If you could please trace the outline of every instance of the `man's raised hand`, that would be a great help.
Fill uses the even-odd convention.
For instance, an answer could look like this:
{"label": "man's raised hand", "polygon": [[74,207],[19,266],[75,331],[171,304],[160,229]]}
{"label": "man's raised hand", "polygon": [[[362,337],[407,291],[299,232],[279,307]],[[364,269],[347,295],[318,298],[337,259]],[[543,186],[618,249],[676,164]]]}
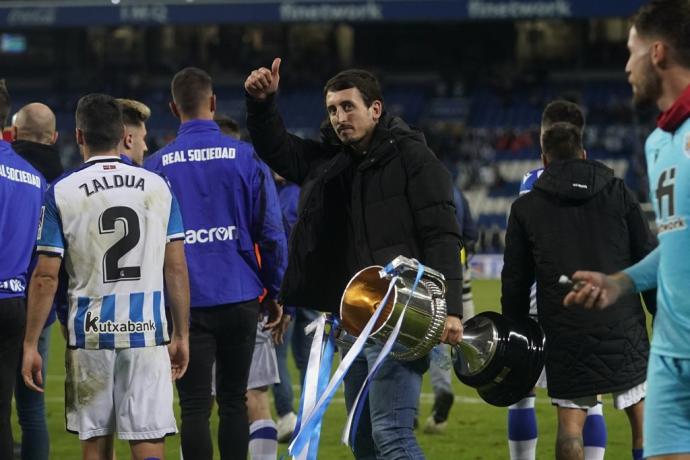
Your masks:
{"label": "man's raised hand", "polygon": [[281,58],[275,58],[272,63],[271,68],[262,67],[251,72],[251,74],[246,78],[244,86],[246,91],[249,95],[258,100],[264,100],[269,96],[277,92],[279,84],[280,76],[279,70],[281,62]]}

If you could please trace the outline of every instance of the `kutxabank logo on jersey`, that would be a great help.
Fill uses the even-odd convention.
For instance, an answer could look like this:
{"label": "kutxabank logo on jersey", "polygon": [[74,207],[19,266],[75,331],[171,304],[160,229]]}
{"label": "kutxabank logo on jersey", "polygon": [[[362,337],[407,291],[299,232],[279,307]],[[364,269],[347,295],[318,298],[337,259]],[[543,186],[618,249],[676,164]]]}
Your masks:
{"label": "kutxabank logo on jersey", "polygon": [[93,315],[90,311],[86,313],[84,325],[84,333],[133,333],[152,332],[157,329],[153,320],[143,321],[135,321],[129,320],[126,322],[115,322],[108,320],[101,323],[99,315]]}
{"label": "kutxabank logo on jersey", "polygon": [[208,229],[197,229],[199,230],[190,229],[185,232],[185,244],[210,243],[217,241],[225,241],[237,239],[237,233],[236,226],[232,225],[230,226],[213,227]]}

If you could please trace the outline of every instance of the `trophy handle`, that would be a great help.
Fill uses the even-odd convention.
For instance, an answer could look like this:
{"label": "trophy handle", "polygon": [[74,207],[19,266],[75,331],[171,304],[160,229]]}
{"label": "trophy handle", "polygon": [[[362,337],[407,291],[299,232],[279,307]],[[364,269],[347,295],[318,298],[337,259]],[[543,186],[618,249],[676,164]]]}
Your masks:
{"label": "trophy handle", "polygon": [[[402,256],[398,256],[384,268],[380,270],[379,275],[383,278],[389,278],[392,272],[401,275],[408,272],[417,272],[420,264],[416,259],[413,259]],[[442,297],[445,298],[446,290],[446,283],[445,276],[441,273],[427,266],[424,266],[424,276],[431,278],[440,289]]]}
{"label": "trophy handle", "polygon": [[481,319],[473,321],[468,321],[468,327],[463,331],[463,340],[451,348],[454,355],[454,359],[462,370],[462,374],[470,376],[478,373],[482,371],[494,356],[496,350],[497,340],[497,331],[491,322]]}

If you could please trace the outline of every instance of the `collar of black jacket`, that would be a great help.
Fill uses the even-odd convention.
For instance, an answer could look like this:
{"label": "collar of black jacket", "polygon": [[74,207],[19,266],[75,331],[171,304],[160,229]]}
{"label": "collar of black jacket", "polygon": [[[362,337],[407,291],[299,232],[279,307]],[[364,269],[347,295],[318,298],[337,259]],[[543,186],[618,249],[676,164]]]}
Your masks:
{"label": "collar of black jacket", "polygon": [[534,190],[541,190],[562,199],[586,201],[601,191],[614,177],[613,170],[599,161],[578,159],[576,160],[558,161],[550,164],[534,185]]}
{"label": "collar of black jacket", "polygon": [[[410,127],[405,121],[398,117],[391,116],[385,111],[376,126],[369,148],[365,154],[365,157],[358,168],[362,170],[387,159],[394,155],[396,150],[394,147],[396,143],[407,139],[422,143],[426,146],[426,141],[422,132],[416,128]],[[326,119],[321,125],[322,142],[330,146],[342,145],[335,132],[329,122]],[[349,155],[358,155],[351,148],[343,146]]]}
{"label": "collar of black jacket", "polygon": [[49,145],[23,140],[17,140],[12,143],[13,149],[43,175],[48,182],[52,182],[63,173],[63,169],[60,158],[59,151],[55,145]]}

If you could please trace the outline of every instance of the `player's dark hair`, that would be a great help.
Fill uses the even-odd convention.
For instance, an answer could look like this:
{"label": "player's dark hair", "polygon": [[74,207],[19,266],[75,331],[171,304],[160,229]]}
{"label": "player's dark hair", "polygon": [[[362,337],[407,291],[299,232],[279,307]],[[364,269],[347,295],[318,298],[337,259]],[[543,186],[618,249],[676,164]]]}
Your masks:
{"label": "player's dark hair", "polygon": [[105,152],[116,148],[124,134],[124,129],[121,112],[119,106],[114,98],[108,95],[102,94],[89,94],[81,98],[78,103],[75,116],[76,122],[76,127],[83,132],[84,140],[85,144],[95,153]]}
{"label": "player's dark hair", "polygon": [[221,131],[225,134],[237,139],[240,139],[241,135],[240,127],[238,123],[233,119],[223,114],[216,113],[214,116],[214,120],[219,127]]}
{"label": "player's dark hair", "polygon": [[585,125],[585,118],[584,113],[580,106],[572,102],[565,100],[556,100],[549,103],[545,108],[542,114],[542,128],[547,129],[557,122],[564,122],[572,124],[581,130],[583,130]]}
{"label": "player's dark hair", "polygon": [[564,122],[556,122],[544,131],[542,138],[543,152],[549,162],[567,160],[581,158],[583,153],[582,136],[582,131],[576,126],[570,123]]}
{"label": "player's dark hair", "polygon": [[0,79],[0,130],[6,126],[7,119],[9,115],[11,107],[11,102],[9,93],[7,88],[5,79]]}
{"label": "player's dark hair", "polygon": [[664,40],[670,47],[671,56],[677,63],[686,68],[690,68],[690,2],[686,0],[652,0],[641,7],[633,19],[633,24],[638,34],[642,37],[659,38]]}
{"label": "player's dark hair", "polygon": [[328,92],[333,92],[353,88],[357,88],[361,94],[366,107],[370,107],[373,102],[377,100],[383,102],[383,97],[379,82],[373,74],[365,70],[359,69],[348,69],[339,73],[326,82],[324,89],[324,98]]}
{"label": "player's dark hair", "polygon": [[173,99],[179,111],[188,116],[195,116],[199,110],[202,103],[213,93],[212,80],[209,74],[203,70],[195,67],[188,67],[178,72],[173,78],[171,85],[171,90]]}

